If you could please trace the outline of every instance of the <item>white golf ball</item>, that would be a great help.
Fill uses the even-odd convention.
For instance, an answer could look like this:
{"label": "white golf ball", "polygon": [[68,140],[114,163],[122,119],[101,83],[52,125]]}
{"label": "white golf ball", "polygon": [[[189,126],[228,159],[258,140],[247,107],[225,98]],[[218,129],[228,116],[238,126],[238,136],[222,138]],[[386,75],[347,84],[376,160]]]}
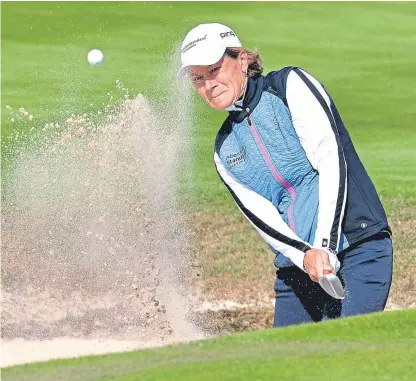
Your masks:
{"label": "white golf ball", "polygon": [[100,50],[96,49],[92,49],[88,54],[88,58],[87,56],[88,62],[92,65],[97,66],[101,64],[102,64],[104,57],[103,53]]}

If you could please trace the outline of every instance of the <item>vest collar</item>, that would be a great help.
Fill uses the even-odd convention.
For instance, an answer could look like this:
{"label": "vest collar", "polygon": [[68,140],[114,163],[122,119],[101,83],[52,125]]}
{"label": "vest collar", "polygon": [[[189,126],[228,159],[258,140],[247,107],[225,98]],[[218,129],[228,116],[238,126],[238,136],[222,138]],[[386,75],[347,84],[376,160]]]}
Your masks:
{"label": "vest collar", "polygon": [[238,101],[233,105],[227,108],[227,112],[229,110],[231,122],[232,121],[239,123],[243,121],[246,117],[250,115],[259,102],[265,85],[265,81],[263,75],[258,77],[254,78],[249,77],[247,83],[245,94],[243,99]]}

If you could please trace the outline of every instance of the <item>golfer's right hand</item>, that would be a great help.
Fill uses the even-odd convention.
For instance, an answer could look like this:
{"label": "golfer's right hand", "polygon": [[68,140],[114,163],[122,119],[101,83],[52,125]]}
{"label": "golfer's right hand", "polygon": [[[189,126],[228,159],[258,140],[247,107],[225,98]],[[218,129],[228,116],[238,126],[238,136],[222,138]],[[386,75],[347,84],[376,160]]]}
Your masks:
{"label": "golfer's right hand", "polygon": [[304,267],[306,271],[310,277],[314,282],[319,282],[319,278],[325,275],[330,273],[335,274],[335,271],[333,267],[330,263],[328,254],[326,251],[312,248],[306,252],[304,259]]}

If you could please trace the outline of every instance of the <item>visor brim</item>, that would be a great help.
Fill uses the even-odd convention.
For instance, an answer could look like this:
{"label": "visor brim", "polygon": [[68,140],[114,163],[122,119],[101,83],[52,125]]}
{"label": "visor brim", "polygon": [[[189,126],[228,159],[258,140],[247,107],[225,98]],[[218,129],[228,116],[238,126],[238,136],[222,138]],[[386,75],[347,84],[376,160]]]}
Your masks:
{"label": "visor brim", "polygon": [[224,55],[225,51],[226,51],[226,47],[224,45],[224,47],[214,54],[209,57],[205,57],[202,60],[199,56],[195,56],[194,59],[181,66],[176,75],[176,80],[177,82],[181,82],[186,73],[186,69],[191,66],[209,66],[214,64],[220,61]]}

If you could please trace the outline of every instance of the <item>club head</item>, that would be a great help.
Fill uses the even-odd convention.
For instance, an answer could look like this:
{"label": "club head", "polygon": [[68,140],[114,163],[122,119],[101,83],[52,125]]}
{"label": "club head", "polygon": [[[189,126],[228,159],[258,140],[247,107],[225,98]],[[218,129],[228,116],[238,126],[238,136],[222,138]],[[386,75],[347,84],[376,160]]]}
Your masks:
{"label": "club head", "polygon": [[324,275],[319,279],[319,283],[322,288],[331,296],[336,299],[344,299],[345,295],[343,287],[341,282],[339,278],[334,274],[326,274],[328,275]]}

